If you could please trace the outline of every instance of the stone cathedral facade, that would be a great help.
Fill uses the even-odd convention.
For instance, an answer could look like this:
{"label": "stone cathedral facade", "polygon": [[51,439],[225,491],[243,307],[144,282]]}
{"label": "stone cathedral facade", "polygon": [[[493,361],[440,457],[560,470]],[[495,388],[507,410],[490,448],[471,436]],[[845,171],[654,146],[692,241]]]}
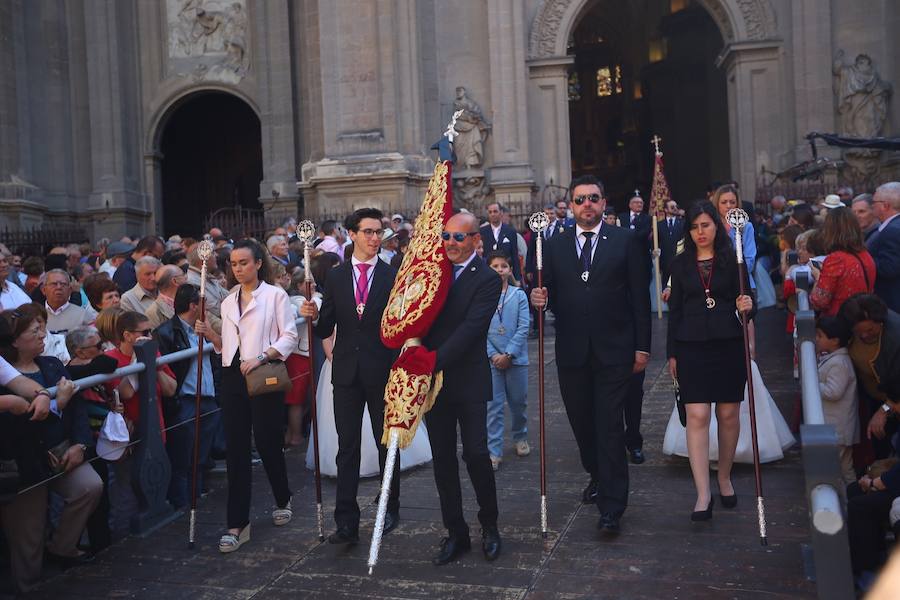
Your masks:
{"label": "stone cathedral facade", "polygon": [[[762,172],[776,173],[811,157],[806,135],[813,131],[851,135],[897,135],[900,114],[891,83],[900,81],[900,2],[885,0],[0,0],[0,227],[21,228],[52,222],[81,226],[91,236],[199,231],[202,217],[223,206],[263,207],[272,215],[337,215],[364,204],[413,213],[433,168],[431,145],[442,133],[454,109],[463,109],[455,184],[458,202],[478,206],[490,198],[513,205],[540,202],[555,185],[566,185],[574,173],[596,172],[624,190],[649,184],[648,137],[661,131],[673,188],[691,199],[703,179],[736,179],[751,200]],[[896,157],[887,152],[844,157],[841,150],[822,146],[819,153],[863,177],[896,171]]]}

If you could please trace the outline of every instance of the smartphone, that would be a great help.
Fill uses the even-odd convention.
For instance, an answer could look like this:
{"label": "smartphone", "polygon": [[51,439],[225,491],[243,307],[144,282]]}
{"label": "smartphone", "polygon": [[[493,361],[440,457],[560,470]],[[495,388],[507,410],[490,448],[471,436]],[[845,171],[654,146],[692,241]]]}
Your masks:
{"label": "smartphone", "polygon": [[790,250],[787,254],[787,262],[789,266],[798,265],[798,252],[795,250]]}

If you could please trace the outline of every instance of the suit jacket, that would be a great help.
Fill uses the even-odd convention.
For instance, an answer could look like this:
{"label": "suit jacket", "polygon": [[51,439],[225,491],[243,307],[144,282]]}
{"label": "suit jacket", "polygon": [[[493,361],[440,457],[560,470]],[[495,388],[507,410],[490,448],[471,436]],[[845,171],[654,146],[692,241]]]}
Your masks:
{"label": "suit jacket", "polygon": [[521,281],[522,277],[519,261],[517,234],[514,228],[507,224],[502,224],[499,233],[499,239],[494,238],[493,232],[490,223],[480,228],[480,233],[483,241],[485,257],[493,251],[503,251],[511,258],[513,275],[517,280]]}
{"label": "suit jacket", "polygon": [[337,327],[336,339],[333,354],[332,382],[336,385],[353,385],[358,375],[363,385],[368,386],[382,387],[386,384],[391,366],[398,353],[383,345],[380,335],[380,324],[397,271],[380,259],[376,264],[362,320],[357,316],[356,307],[353,268],[350,260],[328,272],[319,318],[314,327],[316,335],[322,338],[328,338]]}
{"label": "suit jacket", "polygon": [[867,247],[876,264],[876,275],[874,293],[882,299],[890,309],[896,312],[900,312],[900,216],[892,219],[882,231],[874,233],[867,241]]}
{"label": "suit jacket", "polygon": [[[667,220],[663,220],[658,223],[659,243],[661,252],[660,261],[663,272],[667,274],[672,261],[676,255],[678,242],[684,237],[684,220],[681,218],[676,218],[670,231]],[[665,285],[665,277],[662,283]]]}
{"label": "suit jacket", "polygon": [[[676,357],[677,341],[706,341],[739,338],[743,336],[741,323],[736,314],[735,300],[740,294],[739,272],[735,256],[731,253],[726,257],[717,257],[713,269],[710,285],[710,294],[716,303],[713,309],[706,308],[706,295],[700,280],[694,255],[684,252],[674,259],[671,268],[671,286],[672,290],[668,304],[669,314],[667,337],[667,357]],[[751,297],[749,280],[745,277],[745,289]],[[754,302],[751,318],[757,309]]]}
{"label": "suit jacket", "polygon": [[442,310],[424,340],[424,345],[437,353],[435,372],[443,371],[443,387],[437,402],[460,401],[468,399],[486,402],[492,398],[492,390],[490,364],[487,355],[487,336],[490,323],[497,307],[502,286],[499,276],[476,257],[461,273],[452,286]]}
{"label": "suit jacket", "polygon": [[552,237],[545,246],[544,269],[544,285],[548,288],[550,305],[556,317],[556,357],[559,365],[565,367],[582,367],[589,364],[592,355],[605,365],[633,364],[635,351],[650,351],[651,330],[649,284],[650,278],[649,265],[644,244],[630,230],[603,224],[600,229],[587,283],[582,280],[582,263],[579,257],[574,227]]}
{"label": "suit jacket", "polygon": [[618,215],[619,221],[622,228],[631,230],[642,243],[645,248],[649,248],[652,233],[651,229],[652,225],[651,218],[649,214],[645,212],[640,212],[637,216],[633,229],[630,222],[630,210]]}

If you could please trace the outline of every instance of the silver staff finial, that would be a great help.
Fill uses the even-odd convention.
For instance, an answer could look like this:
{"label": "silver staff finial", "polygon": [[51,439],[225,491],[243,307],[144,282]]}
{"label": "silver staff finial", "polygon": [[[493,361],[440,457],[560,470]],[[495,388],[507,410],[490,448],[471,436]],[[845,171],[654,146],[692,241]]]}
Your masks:
{"label": "silver staff finial", "polygon": [[209,259],[212,255],[214,250],[213,243],[209,240],[205,239],[199,243],[198,248],[198,255],[201,260],[205,261]]}
{"label": "silver staff finial", "polygon": [[310,244],[316,233],[316,228],[312,221],[308,220],[302,220],[297,225],[296,229],[298,238],[306,245]]}
{"label": "silver staff finial", "polygon": [[448,126],[444,134],[452,144],[454,142],[454,138],[459,135],[455,128],[456,123],[458,118],[463,114],[463,110],[454,111],[451,121]]}
{"label": "silver staff finial", "polygon": [[550,225],[549,219],[543,211],[539,211],[532,214],[528,221],[529,228],[533,231],[539,233],[544,231]]}
{"label": "silver staff finial", "polygon": [[733,208],[728,211],[725,218],[726,222],[733,227],[741,231],[750,220],[748,215],[742,208]]}

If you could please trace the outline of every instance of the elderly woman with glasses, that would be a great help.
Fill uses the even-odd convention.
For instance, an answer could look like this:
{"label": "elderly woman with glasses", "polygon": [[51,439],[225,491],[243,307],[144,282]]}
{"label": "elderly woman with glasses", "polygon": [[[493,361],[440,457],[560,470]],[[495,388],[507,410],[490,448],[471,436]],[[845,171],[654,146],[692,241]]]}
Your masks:
{"label": "elderly woman with glasses", "polygon": [[59,522],[46,546],[46,557],[67,567],[90,559],[76,547],[87,520],[96,507],[102,490],[102,482],[95,472],[84,464],[87,448],[92,442],[83,403],[79,397],[73,398],[75,387],[62,363],[54,357],[43,356],[46,327],[46,311],[38,304],[28,304],[1,314],[11,333],[0,342],[0,355],[18,371],[44,388],[58,385],[57,398],[50,403],[50,415],[43,421],[33,424],[28,439],[22,441],[23,446],[27,444],[32,450],[26,464],[19,463],[34,484],[54,474],[65,474],[49,481],[47,485],[25,493],[29,506],[5,506],[0,514],[7,539],[15,540],[13,552],[14,576],[22,587],[28,587],[40,572],[46,516],[47,490],[52,491],[62,497],[64,505]]}

